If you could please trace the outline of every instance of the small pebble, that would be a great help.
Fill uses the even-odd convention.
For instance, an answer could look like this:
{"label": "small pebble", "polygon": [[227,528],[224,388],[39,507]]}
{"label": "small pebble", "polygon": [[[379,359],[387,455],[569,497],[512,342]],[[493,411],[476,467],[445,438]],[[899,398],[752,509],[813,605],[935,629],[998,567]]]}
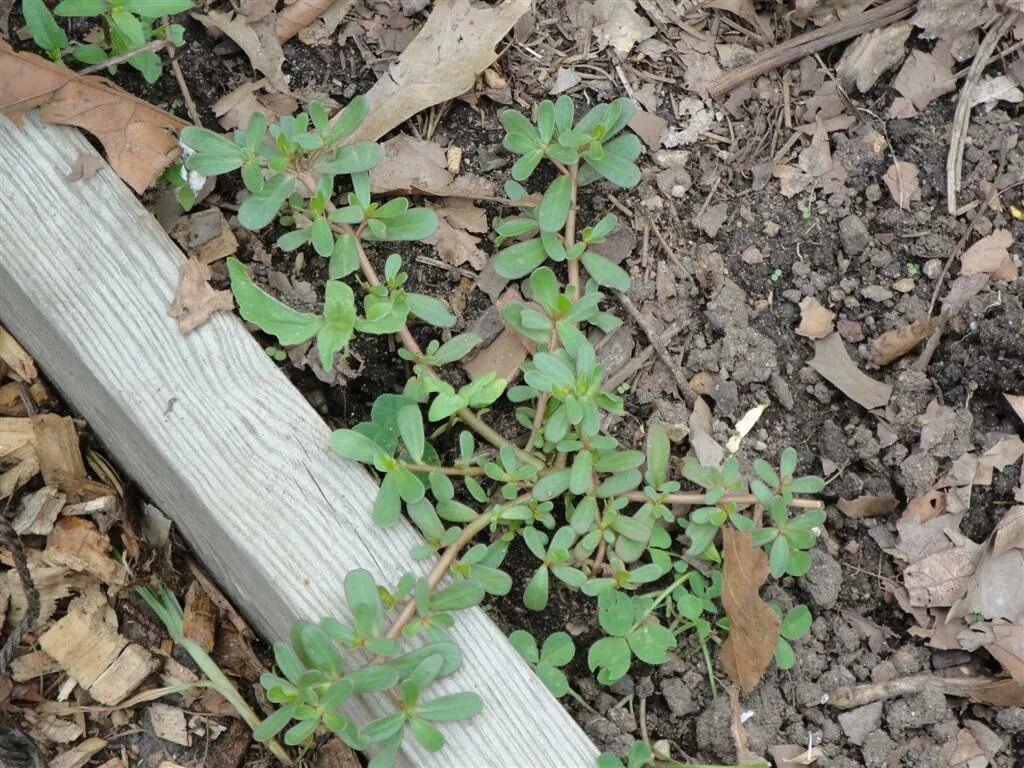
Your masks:
{"label": "small pebble", "polygon": [[764,228],[764,232],[767,236],[772,237],[777,237],[781,230],[781,226],[777,223],[769,221],[765,223]]}
{"label": "small pebble", "polygon": [[676,198],[682,198],[686,196],[687,192],[687,188],[680,184],[676,184],[671,187],[671,195]]}
{"label": "small pebble", "polygon": [[872,183],[865,188],[865,196],[868,201],[875,202],[879,201],[882,196],[882,192],[880,186],[877,184]]}
{"label": "small pebble", "polygon": [[742,252],[740,257],[743,262],[747,264],[752,265],[763,263],[765,258],[761,251],[755,246],[750,246]]}
{"label": "small pebble", "polygon": [[909,293],[913,291],[915,287],[915,281],[911,278],[903,278],[894,282],[893,287],[894,290],[901,293]]}
{"label": "small pebble", "polygon": [[861,296],[872,301],[879,302],[885,301],[893,298],[893,292],[882,286],[864,286],[860,292]]}
{"label": "small pebble", "polygon": [[930,279],[934,280],[941,274],[943,263],[941,259],[930,259],[923,264],[922,272]]}

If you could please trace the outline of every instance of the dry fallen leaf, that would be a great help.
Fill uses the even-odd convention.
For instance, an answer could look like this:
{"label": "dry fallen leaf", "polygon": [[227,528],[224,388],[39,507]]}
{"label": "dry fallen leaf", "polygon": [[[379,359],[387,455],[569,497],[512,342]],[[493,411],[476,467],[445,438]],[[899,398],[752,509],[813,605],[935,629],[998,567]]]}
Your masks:
{"label": "dry fallen leaf", "polygon": [[827,309],[815,298],[808,296],[804,298],[799,304],[801,311],[801,321],[795,332],[799,335],[814,339],[821,339],[833,332],[833,322],[835,313]]}
{"label": "dry fallen leaf", "polygon": [[437,144],[403,134],[399,135],[381,144],[381,162],[370,171],[371,192],[381,195],[399,195],[424,194],[449,197],[480,198],[493,197],[496,189],[494,183],[481,177],[469,174],[455,176],[448,170],[448,162],[444,149]]}
{"label": "dry fallen leaf", "polygon": [[635,4],[626,0],[617,0],[613,2],[591,2],[587,8],[594,20],[593,33],[601,49],[611,46],[620,57],[629,54],[635,44],[652,37],[657,30],[645,21],[635,10]]}
{"label": "dry fallen leaf", "polygon": [[991,642],[987,643],[984,647],[1012,677],[1015,681],[1024,687],[1024,615],[1020,615],[1014,623],[998,622],[992,622],[990,628],[993,638]]}
{"label": "dry fallen leaf", "polygon": [[750,533],[723,528],[723,576],[722,599],[726,614],[731,620],[731,629],[721,651],[722,663],[729,677],[740,685],[744,692],[750,693],[760,680],[772,659],[779,637],[780,618],[759,595],[759,590],[769,575],[768,556],[760,549],[752,546]]}
{"label": "dry fallen leaf", "polygon": [[911,323],[891,330],[884,333],[873,341],[869,349],[868,361],[875,365],[887,365],[909,353],[918,344],[929,336],[933,330],[935,319],[929,316],[924,316]]}
{"label": "dry fallen leaf", "polygon": [[709,467],[720,467],[725,455],[725,450],[712,436],[712,416],[710,408],[702,397],[697,396],[688,421],[691,447],[699,462],[703,465]]}
{"label": "dry fallen leaf", "polygon": [[1013,395],[1008,393],[1004,393],[1003,396],[1014,411],[1024,424],[1024,395]]}
{"label": "dry fallen leaf", "polygon": [[259,71],[265,76],[270,87],[276,91],[285,93],[289,92],[289,84],[282,70],[284,56],[277,32],[275,19],[273,15],[263,17],[252,22],[245,16],[216,11],[211,11],[207,14],[192,14],[195,18],[207,28],[218,29],[238,45],[245,53],[254,69]]}
{"label": "dry fallen leaf", "polygon": [[961,0],[920,0],[915,14],[910,21],[916,26],[922,29],[922,36],[931,39],[935,38],[952,39],[963,33],[986,25],[998,16],[998,10],[983,3],[966,3]]}
{"label": "dry fallen leaf", "polygon": [[983,552],[983,546],[965,539],[962,544],[926,556],[908,566],[904,572],[904,583],[909,593],[911,604],[921,607],[943,607],[950,606],[964,594]]}
{"label": "dry fallen leaf", "polygon": [[893,88],[909,101],[918,111],[922,110],[935,99],[956,89],[956,83],[951,70],[952,58],[947,56],[942,59],[932,53],[928,53],[918,50],[913,50],[893,82]]}
{"label": "dry fallen leaf", "polygon": [[437,228],[433,234],[421,242],[433,245],[443,261],[454,266],[460,266],[467,263],[472,269],[479,271],[484,267],[488,260],[488,254],[477,246],[481,239],[472,235],[464,229],[453,227],[447,217],[439,215]]}
{"label": "dry fallen leaf", "polygon": [[815,178],[823,176],[833,168],[833,163],[828,135],[827,131],[823,122],[819,121],[812,136],[811,144],[800,152],[798,159],[798,165],[803,172],[809,176]]}
{"label": "dry fallen leaf", "polygon": [[1008,249],[1013,244],[1013,234],[1007,229],[997,229],[990,234],[982,238],[972,245],[961,257],[962,268],[961,273],[965,275],[986,274],[997,280],[1015,280],[1018,272],[1017,268],[1010,256]]}
{"label": "dry fallen leaf", "polygon": [[90,178],[98,172],[104,165],[103,160],[96,155],[81,153],[76,158],[69,172],[65,178],[69,182],[75,182],[84,179]]}
{"label": "dry fallen leaf", "polygon": [[895,510],[898,503],[896,497],[891,494],[876,496],[862,496],[852,500],[840,499],[838,503],[839,508],[848,518],[857,519],[886,516]]}
{"label": "dry fallen leaf", "polygon": [[920,189],[918,179],[919,171],[915,164],[903,161],[895,161],[889,168],[882,178],[893,199],[901,209],[909,209],[911,202],[920,200]]}
{"label": "dry fallen leaf", "polygon": [[40,106],[44,122],[77,126],[91,133],[103,144],[109,163],[123,180],[140,195],[181,152],[172,132],[180,131],[187,123],[123,91],[106,79],[94,76],[79,76],[70,70],[27,52],[14,52],[6,41],[0,40],[0,70],[5,74],[0,81],[0,112],[17,124],[28,110]]}
{"label": "dry fallen leaf", "polygon": [[172,317],[177,318],[179,330],[182,334],[186,334],[206,323],[214,312],[221,310],[231,311],[235,305],[230,291],[213,289],[208,282],[211,276],[210,266],[202,262],[191,258],[182,264],[178,288],[168,313]]}
{"label": "dry fallen leaf", "polygon": [[897,66],[903,61],[906,55],[905,44],[912,30],[911,25],[906,22],[898,22],[862,35],[846,48],[836,68],[837,75],[844,86],[848,89],[855,85],[860,92],[866,93],[884,72]]}
{"label": "dry fallen leaf", "polygon": [[887,404],[892,393],[893,385],[870,378],[859,369],[847,353],[842,340],[838,333],[833,333],[825,338],[815,342],[815,356],[808,364],[823,377],[848,397],[868,409],[877,408]]}
{"label": "dry fallen leaf", "polygon": [[450,2],[436,4],[419,33],[366,95],[369,103],[368,116],[348,141],[375,140],[423,109],[459,96],[473,88],[476,75],[488,68],[497,58],[495,47],[514,25],[531,7],[531,0],[507,0],[496,6],[477,5],[467,0],[450,0]]}

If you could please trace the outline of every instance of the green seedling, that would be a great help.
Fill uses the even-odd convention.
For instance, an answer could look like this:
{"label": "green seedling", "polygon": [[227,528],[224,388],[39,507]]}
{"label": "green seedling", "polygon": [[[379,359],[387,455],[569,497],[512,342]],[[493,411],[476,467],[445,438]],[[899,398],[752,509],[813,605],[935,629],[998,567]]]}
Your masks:
{"label": "green seedling", "polygon": [[[507,279],[520,280],[529,302],[511,302],[502,309],[507,324],[537,347],[513,386],[491,373],[468,380],[455,366],[481,342],[475,334],[450,334],[457,320],[444,301],[410,291],[401,256],[378,244],[423,239],[437,227],[434,211],[400,198],[377,202],[370,193],[369,172],[381,157],[377,143],[344,143],[367,113],[366,99],[359,97],[331,120],[320,104],[269,127],[262,114],[228,138],[197,127],[183,130],[187,171],[210,175],[239,171],[249,193],[237,216],[244,227],[258,230],[276,221],[283,229],[277,245],[328,260],[321,310],[300,313],[262,291],[238,260],[228,260],[232,287],[241,315],[285,346],[315,340],[323,368],[330,369],[357,333],[397,336],[409,373],[401,392],[380,395],[368,421],[332,433],[331,445],[338,454],[367,465],[381,479],[372,519],[386,528],[406,516],[424,536],[409,557],[437,559],[427,578],[404,577],[392,588],[379,587],[362,571],[345,582],[354,625],[299,623],[290,644],[275,647],[280,675],[266,677],[269,698],[283,707],[257,730],[260,738],[284,730],[287,744],[305,744],[322,724],[355,747],[379,744],[372,766],[391,764],[406,731],[428,750],[443,743],[434,721],[473,716],[481,704],[467,696],[423,701],[423,689],[446,668],[423,649],[402,653],[402,645],[416,637],[446,660],[458,651],[448,637],[453,611],[480,603],[486,594],[508,595],[514,583],[501,564],[512,545],[536,560],[521,597],[528,610],[545,610],[555,589],[575,590],[596,601],[598,636],[588,648],[587,663],[602,683],[611,684],[636,664],[661,664],[682,644],[694,642],[711,670],[710,644],[729,630],[718,603],[723,584],[718,540],[723,525],[749,531],[769,556],[775,578],[806,573],[816,528],[825,519],[819,503],[797,497],[822,490],[821,478],[796,476],[796,452],[786,449],[777,470],[760,461],[747,479],[734,458],[717,468],[686,461],[681,475],[673,469],[671,445],[663,428],[653,424],[642,451],[623,445],[601,428],[608,417],[625,413],[622,395],[606,387],[591,335],[611,332],[622,322],[608,310],[605,289],[629,290],[629,273],[593,250],[619,226],[613,213],[577,227],[579,189],[597,181],[626,188],[638,183],[640,142],[624,129],[635,109],[629,99],[599,104],[578,118],[571,98],[540,102],[533,119],[511,110],[501,114],[506,148],[518,156],[504,190],[515,212],[495,224],[495,270]],[[343,663],[335,647],[361,654],[362,669],[395,669],[387,681],[396,710],[359,729],[337,707],[361,688]],[[541,644],[520,630],[509,639],[555,695],[571,693],[561,668],[572,659],[576,646],[561,632]],[[808,630],[810,615],[801,605],[785,615],[777,653],[780,668],[795,663],[791,642]],[[486,423],[487,411],[498,406],[515,413],[517,423],[504,435]],[[523,186],[543,162],[551,165],[556,177],[534,196]],[[630,767],[651,762],[649,746],[630,754]]]}
{"label": "green seedling", "polygon": [[[62,62],[64,55],[69,54],[74,60],[87,65],[99,64],[111,58],[143,48],[149,41],[167,38],[173,46],[182,46],[184,29],[181,25],[157,22],[163,17],[184,12],[192,8],[192,0],[61,0],[51,12],[42,0],[22,0],[22,9],[28,29],[35,43],[54,61]],[[67,36],[57,23],[54,16],[95,18],[101,21],[100,40],[95,43],[69,43]],[[162,65],[159,55],[151,50],[144,50],[127,59],[128,64],[139,71],[147,82],[154,83],[160,77]],[[110,66],[109,72],[116,73],[116,66]]]}

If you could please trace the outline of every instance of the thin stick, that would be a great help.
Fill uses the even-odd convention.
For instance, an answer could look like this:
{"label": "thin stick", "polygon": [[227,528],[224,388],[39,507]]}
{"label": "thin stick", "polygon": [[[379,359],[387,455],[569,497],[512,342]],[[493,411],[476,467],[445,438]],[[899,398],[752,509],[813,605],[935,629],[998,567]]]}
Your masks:
{"label": "thin stick", "polygon": [[112,57],[106,60],[89,66],[77,72],[78,75],[90,75],[108,68],[125,62],[137,55],[148,51],[157,52],[168,46],[168,41],[165,39],[154,39],[139,47],[122,53]]}
{"label": "thin stick", "polygon": [[961,88],[952,124],[950,145],[946,163],[947,183],[947,210],[950,215],[957,216],[957,193],[961,185],[963,155],[974,93],[990,57],[999,41],[1009,30],[1017,20],[1018,14],[1009,12],[998,23],[991,26],[982,41],[972,63],[965,81]]}
{"label": "thin stick", "polygon": [[742,84],[770,71],[797,61],[802,58],[872,30],[890,24],[912,14],[918,0],[891,0],[888,3],[852,17],[800,35],[760,53],[751,63],[727,72],[710,86],[709,93],[712,98],[718,99]]}
{"label": "thin stick", "polygon": [[[680,492],[667,494],[664,498],[665,504],[705,505],[705,494],[701,492]],[[725,494],[716,504],[734,503],[738,505],[747,505],[760,503],[753,494]],[[821,509],[825,506],[822,501],[815,499],[794,498],[789,506],[800,509]],[[622,495],[631,501],[638,502],[648,502],[652,500],[642,491],[631,491]]]}
{"label": "thin stick", "polygon": [[694,399],[694,394],[681,370],[671,359],[660,335],[640,312],[630,299],[623,292],[615,291],[617,298],[633,319],[642,329],[661,360],[669,369],[680,393],[691,405]]}
{"label": "thin stick", "polygon": [[171,41],[170,22],[169,16],[164,15],[162,19],[164,28],[164,35],[170,55],[171,68],[185,102],[190,118],[195,126],[202,127],[197,108],[186,82],[177,57],[177,50]]}

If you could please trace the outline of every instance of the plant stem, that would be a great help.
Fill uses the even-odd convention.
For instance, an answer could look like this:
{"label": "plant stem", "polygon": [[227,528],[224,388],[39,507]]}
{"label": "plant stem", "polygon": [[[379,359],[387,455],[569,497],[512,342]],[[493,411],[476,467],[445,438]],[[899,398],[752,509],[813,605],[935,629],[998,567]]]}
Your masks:
{"label": "plant stem", "polygon": [[485,470],[481,467],[450,467],[418,463],[404,463],[405,468],[413,472],[436,472],[444,475],[453,476],[480,476],[485,474]]}
{"label": "plant stem", "polygon": [[[665,495],[662,503],[669,504],[705,505],[705,494],[701,492],[679,492]],[[753,494],[725,494],[717,503],[734,503],[740,505],[760,503]],[[816,499],[805,499],[795,498],[788,506],[801,509],[824,509],[824,503]],[[631,491],[623,495],[631,501],[640,502],[651,502],[650,498],[642,491]]]}
{"label": "plant stem", "polygon": [[[457,539],[448,546],[428,575],[427,580],[431,590],[435,588],[455,561],[463,548],[470,541],[490,523],[495,513],[502,508],[522,503],[532,497],[532,493],[525,493],[512,501],[480,514],[465,526]],[[414,616],[416,611],[415,601],[409,600],[405,605],[402,611],[392,624],[385,636],[389,639],[396,639],[404,628]]]}
{"label": "plant stem", "polygon": [[[179,638],[178,642],[188,653],[208,679],[216,691],[236,709],[242,719],[254,730],[262,720],[248,704],[234,685],[215,662],[199,644],[187,638]],[[285,750],[275,739],[272,738],[262,742],[281,763],[289,766],[293,764]]]}
{"label": "plant stem", "polygon": [[[571,182],[570,203],[568,214],[564,230],[564,246],[567,251],[575,244],[578,184],[577,178],[578,170],[578,162],[567,167],[567,172]],[[580,268],[578,259],[567,259],[568,277],[569,283],[575,290],[574,299],[578,299],[581,294]]]}
{"label": "plant stem", "polygon": [[132,58],[141,53],[150,51],[156,52],[168,46],[168,41],[164,39],[153,39],[141,46],[109,58],[80,70],[77,74],[82,75],[92,74],[100,71],[108,67],[115,66]]}

